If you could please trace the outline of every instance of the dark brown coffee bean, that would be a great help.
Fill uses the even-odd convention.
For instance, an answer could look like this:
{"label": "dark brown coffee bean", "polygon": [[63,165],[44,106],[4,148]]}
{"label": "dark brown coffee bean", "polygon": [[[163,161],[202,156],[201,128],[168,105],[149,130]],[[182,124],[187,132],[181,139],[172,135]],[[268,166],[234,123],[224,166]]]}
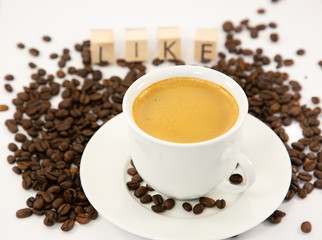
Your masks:
{"label": "dark brown coffee bean", "polygon": [[225,22],[224,22],[223,26],[223,30],[226,32],[232,31],[234,29],[233,24],[231,21],[227,21]]}
{"label": "dark brown coffee bean", "polygon": [[190,203],[186,202],[185,201],[182,205],[182,206],[185,210],[189,212],[192,211],[192,207]]}
{"label": "dark brown coffee bean", "polygon": [[277,42],[279,38],[279,35],[276,33],[272,33],[271,35],[270,33],[270,38],[272,42]]}
{"label": "dark brown coffee bean", "polygon": [[98,215],[98,213],[95,208],[91,205],[89,205],[86,209],[86,211],[89,216],[91,220],[93,220],[97,219]]}
{"label": "dark brown coffee bean", "polygon": [[7,92],[13,92],[13,89],[11,85],[9,84],[5,84],[4,87]]}
{"label": "dark brown coffee bean", "polygon": [[311,181],[312,179],[312,175],[306,172],[300,172],[298,175],[299,179],[301,179],[303,181]]}
{"label": "dark brown coffee bean", "polygon": [[18,148],[16,144],[14,143],[9,143],[8,148],[10,151],[15,152]]}
{"label": "dark brown coffee bean", "polygon": [[15,139],[17,142],[21,142],[21,143],[25,141],[27,139],[25,135],[20,133],[18,133],[15,135]]}
{"label": "dark brown coffee bean", "polygon": [[54,225],[55,224],[55,220],[53,218],[46,216],[43,221],[44,225],[45,225],[49,227]]}
{"label": "dark brown coffee bean", "polygon": [[131,181],[142,182],[143,180],[139,174],[134,174],[136,175],[132,176]]}
{"label": "dark brown coffee bean", "polygon": [[132,176],[136,175],[138,173],[136,169],[134,168],[129,168],[127,171],[128,174]]}
{"label": "dark brown coffee bean", "polygon": [[294,191],[295,190],[289,189],[285,197],[285,200],[289,201],[290,200],[294,197],[295,193]]}
{"label": "dark brown coffee bean", "polygon": [[152,202],[152,198],[151,195],[147,194],[145,195],[140,198],[140,202],[144,204],[146,204]]}
{"label": "dark brown coffee bean", "polygon": [[34,213],[33,212],[30,208],[21,208],[23,209],[19,209],[16,213],[16,217],[19,218],[25,218],[30,216]]}
{"label": "dark brown coffee bean", "polygon": [[151,208],[154,212],[158,213],[162,213],[163,212],[167,209],[166,206],[158,205],[152,205]]}
{"label": "dark brown coffee bean", "polygon": [[139,182],[133,181],[129,181],[128,183],[127,181],[127,186],[129,190],[135,190],[139,188],[140,184]]}
{"label": "dark brown coffee bean", "polygon": [[147,194],[148,191],[146,187],[142,186],[139,187],[135,190],[134,195],[138,198],[140,198],[146,194]]}
{"label": "dark brown coffee bean", "polygon": [[308,172],[313,171],[316,167],[316,162],[313,160],[306,160],[303,164],[303,169]]}
{"label": "dark brown coffee bean", "polygon": [[201,214],[202,213],[204,209],[204,205],[200,203],[196,204],[193,208],[193,213],[196,214]]}
{"label": "dark brown coffee bean", "polygon": [[292,145],[292,147],[300,151],[303,151],[305,147],[301,142],[294,142],[290,145]]}
{"label": "dark brown coffee bean", "polygon": [[318,170],[315,170],[314,172],[314,176],[319,179],[322,179],[322,171]]}
{"label": "dark brown coffee bean", "polygon": [[298,196],[303,199],[304,198],[306,198],[307,194],[307,193],[306,189],[302,188],[304,189],[299,189],[298,192]]}
{"label": "dark brown coffee bean", "polygon": [[320,189],[322,189],[322,179],[319,179],[314,182],[314,187]]}
{"label": "dark brown coffee bean", "polygon": [[164,206],[165,206],[167,210],[171,210],[175,205],[175,200],[171,198],[169,198],[164,201]]}
{"label": "dark brown coffee bean", "polygon": [[264,8],[261,8],[257,10],[257,13],[262,14],[264,14],[266,12]]}
{"label": "dark brown coffee bean", "polygon": [[63,204],[59,206],[57,212],[61,215],[65,215],[69,213],[67,212],[69,212],[71,208],[70,204],[66,203]]}
{"label": "dark brown coffee bean", "polygon": [[56,76],[59,78],[64,78],[65,76],[65,75],[64,71],[60,70],[59,70],[56,72]]}
{"label": "dark brown coffee bean", "polygon": [[43,193],[42,196],[45,202],[50,203],[55,199],[55,198],[54,194],[48,191],[47,191]]}
{"label": "dark brown coffee bean", "polygon": [[46,35],[42,37],[43,41],[48,42],[52,41],[51,40],[51,37],[47,35]]}
{"label": "dark brown coffee bean", "polygon": [[33,197],[29,197],[26,202],[26,205],[31,208],[33,207],[33,202],[34,204],[35,198]]}
{"label": "dark brown coffee bean", "polygon": [[205,206],[206,207],[211,208],[215,206],[215,200],[211,198],[207,197],[201,197],[200,199],[199,197],[199,202]]}
{"label": "dark brown coffee bean", "polygon": [[305,54],[305,50],[303,49],[298,49],[296,52],[297,55],[301,56]]}
{"label": "dark brown coffee bean", "polygon": [[290,66],[294,64],[294,61],[291,59],[285,59],[283,62],[285,66]]}
{"label": "dark brown coffee bean", "polygon": [[312,228],[312,226],[310,222],[308,221],[304,221],[306,222],[302,222],[301,227],[301,231],[305,233],[307,233],[311,232]]}
{"label": "dark brown coffee bean", "polygon": [[163,203],[163,197],[159,194],[154,195],[152,196],[152,200],[155,205],[162,205]]}
{"label": "dark brown coffee bean", "polygon": [[224,199],[218,200],[220,199],[216,200],[215,206],[216,204],[217,208],[221,209],[225,208],[226,204],[226,201]]}
{"label": "dark brown coffee bean", "polygon": [[17,46],[19,49],[24,49],[25,47],[26,46],[22,43],[18,43]]}
{"label": "dark brown coffee bean", "polygon": [[65,232],[70,231],[74,226],[75,221],[71,219],[67,219],[66,222],[65,220],[61,227],[61,230]]}
{"label": "dark brown coffee bean", "polygon": [[10,81],[14,80],[14,76],[10,74],[6,75],[5,75],[4,79],[5,77],[5,80]]}
{"label": "dark brown coffee bean", "polygon": [[76,216],[76,221],[81,224],[86,224],[91,220],[89,216],[87,214],[83,213],[79,214]]}
{"label": "dark brown coffee bean", "polygon": [[37,210],[39,210],[43,209],[44,205],[45,207],[45,202],[42,198],[38,198],[34,201],[33,206],[33,208]]}
{"label": "dark brown coffee bean", "polygon": [[308,194],[312,192],[314,188],[314,185],[312,183],[308,182],[306,182],[303,187],[307,192]]}
{"label": "dark brown coffee bean", "polygon": [[39,51],[38,50],[34,48],[30,48],[29,51],[29,53],[33,56],[38,56],[39,55]]}
{"label": "dark brown coffee bean", "polygon": [[239,184],[243,182],[243,177],[239,174],[232,174],[229,179],[229,181],[233,184]]}
{"label": "dark brown coffee bean", "polygon": [[321,148],[321,144],[318,142],[314,141],[310,143],[309,146],[310,150],[314,152],[318,152]]}

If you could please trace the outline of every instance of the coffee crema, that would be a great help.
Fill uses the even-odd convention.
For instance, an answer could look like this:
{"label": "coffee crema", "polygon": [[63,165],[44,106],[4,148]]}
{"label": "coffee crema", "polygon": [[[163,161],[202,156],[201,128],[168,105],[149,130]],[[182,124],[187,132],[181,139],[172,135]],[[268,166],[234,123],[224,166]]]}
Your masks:
{"label": "coffee crema", "polygon": [[144,89],[137,97],[134,102],[132,111],[133,117],[137,125],[146,133],[154,137],[165,141],[179,143],[193,143],[206,141],[217,137],[224,134],[234,125],[238,118],[239,110],[237,102],[233,96],[223,87],[212,82],[197,78],[187,77],[174,77],[157,82]]}

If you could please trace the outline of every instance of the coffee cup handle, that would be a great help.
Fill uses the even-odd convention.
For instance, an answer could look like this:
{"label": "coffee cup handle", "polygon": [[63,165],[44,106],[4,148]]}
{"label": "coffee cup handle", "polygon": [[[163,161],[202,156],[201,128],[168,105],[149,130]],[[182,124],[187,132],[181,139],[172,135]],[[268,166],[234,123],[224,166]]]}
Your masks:
{"label": "coffee cup handle", "polygon": [[228,180],[230,179],[226,179],[217,186],[217,189],[227,192],[234,192],[236,193],[245,191],[254,183],[256,176],[253,164],[252,163],[247,156],[240,152],[237,152],[233,150],[228,150],[225,154],[225,158],[234,159],[239,164],[232,174],[240,168],[242,169],[244,174],[240,174],[243,175],[243,182],[239,184],[233,184]]}

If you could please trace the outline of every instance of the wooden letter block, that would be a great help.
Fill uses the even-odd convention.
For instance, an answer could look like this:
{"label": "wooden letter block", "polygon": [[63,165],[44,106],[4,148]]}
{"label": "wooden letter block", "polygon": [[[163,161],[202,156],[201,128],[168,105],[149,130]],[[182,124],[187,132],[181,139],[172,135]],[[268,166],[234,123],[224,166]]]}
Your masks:
{"label": "wooden letter block", "polygon": [[158,28],[158,55],[159,59],[164,60],[169,60],[180,59],[181,57],[181,47],[180,36],[180,32],[178,27],[175,27],[171,28]]}
{"label": "wooden letter block", "polygon": [[147,61],[148,59],[148,42],[147,31],[144,29],[126,29],[125,32],[126,52],[125,56],[125,60],[129,62],[140,61]]}
{"label": "wooden letter block", "polygon": [[202,62],[206,62],[215,60],[217,55],[217,40],[218,34],[216,29],[197,29],[195,39],[195,47],[194,51],[195,55],[195,60]]}
{"label": "wooden letter block", "polygon": [[110,63],[114,62],[114,41],[113,34],[112,30],[92,30],[91,33],[91,60],[93,64],[97,63],[97,64],[106,62]]}

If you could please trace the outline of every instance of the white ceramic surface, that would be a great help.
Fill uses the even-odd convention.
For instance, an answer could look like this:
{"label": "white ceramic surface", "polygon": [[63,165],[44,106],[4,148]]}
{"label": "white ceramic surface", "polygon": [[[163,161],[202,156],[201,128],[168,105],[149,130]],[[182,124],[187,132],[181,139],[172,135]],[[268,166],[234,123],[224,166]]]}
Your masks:
{"label": "white ceramic surface", "polygon": [[134,234],[151,239],[175,240],[182,239],[224,239],[242,233],[256,226],[268,217],[282,202],[289,187],[291,176],[291,166],[288,154],[283,144],[273,131],[260,121],[248,114],[245,123],[245,136],[242,142],[241,151],[250,158],[254,165],[257,177],[253,185],[243,193],[236,194],[220,192],[214,192],[213,195],[227,200],[227,206],[224,210],[212,209],[206,209],[204,213],[198,216],[185,212],[181,206],[181,202],[177,202],[175,208],[162,214],[156,214],[147,206],[140,203],[126,187],[126,182],[128,178],[126,171],[129,166],[130,157],[127,137],[126,124],[123,114],[120,114],[102,126],[94,135],[86,147],[81,162],[80,174],[83,188],[87,197],[100,214],[117,226]]}
{"label": "white ceramic surface", "polygon": [[[253,183],[255,176],[251,163],[247,157],[240,155],[239,151],[241,144],[241,140],[244,120],[248,111],[248,100],[242,88],[233,79],[222,73],[205,67],[193,66],[185,65],[187,66],[175,66],[164,68],[149,72],[135,81],[126,92],[123,101],[123,111],[128,126],[130,146],[130,153],[138,171],[143,178],[147,180],[152,187],[169,196],[179,199],[193,199],[204,195],[210,192],[219,185],[224,189],[239,192],[246,190]],[[237,102],[239,110],[237,121],[230,130],[220,136],[210,140],[196,143],[177,143],[169,142],[150,136],[137,126],[134,120],[132,112],[134,101],[139,94],[150,85],[159,81],[175,77],[189,77],[198,78],[212,82],[221,86],[233,95]],[[243,167],[247,178],[246,185],[240,187],[236,186],[230,187],[228,184],[220,184],[230,176],[238,162]]]}

